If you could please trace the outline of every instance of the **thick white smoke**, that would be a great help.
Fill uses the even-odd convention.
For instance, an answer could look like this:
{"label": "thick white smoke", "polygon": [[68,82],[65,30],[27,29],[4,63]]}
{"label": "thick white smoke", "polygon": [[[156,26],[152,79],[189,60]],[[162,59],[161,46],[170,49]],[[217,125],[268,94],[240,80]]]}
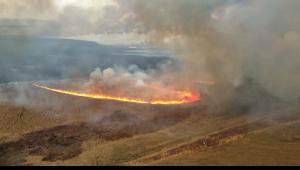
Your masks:
{"label": "thick white smoke", "polygon": [[141,30],[150,37],[151,42],[162,43],[171,42],[177,51],[177,57],[181,60],[184,67],[183,71],[186,77],[193,79],[208,76],[212,77],[217,83],[221,96],[227,96],[226,93],[231,94],[231,90],[247,84],[249,79],[253,80],[257,84],[268,92],[282,99],[292,99],[299,98],[300,94],[300,80],[297,76],[300,72],[300,43],[299,39],[300,31],[300,23],[298,19],[300,15],[300,1],[294,0],[254,0],[250,1],[246,0],[200,0],[179,0],[175,1],[169,0],[160,1],[160,0],[149,1],[137,0],[133,7],[136,16],[142,24]]}
{"label": "thick white smoke", "polygon": [[52,36],[73,37],[80,37],[82,36],[112,33],[116,34],[127,33],[133,30],[135,24],[132,22],[133,18],[125,8],[121,8],[115,0],[83,0],[85,1],[69,0],[12,0],[8,1],[4,0],[0,0],[0,24],[4,28],[0,28],[1,32],[0,34],[29,35]]}
{"label": "thick white smoke", "polygon": [[[82,8],[77,5],[67,5],[60,9],[52,0],[42,2],[35,0],[15,1],[0,1],[2,9],[0,14],[1,18],[13,18],[17,20],[36,16],[34,19],[42,18],[48,21],[46,25],[35,26],[34,23],[27,31],[34,33],[46,35],[66,35],[96,34],[108,32],[120,33],[133,31],[148,35],[150,42],[172,46],[176,51],[176,55],[181,62],[181,68],[177,73],[173,72],[159,76],[152,76],[151,80],[164,79],[171,84],[175,82],[181,86],[190,86],[196,81],[202,79],[206,80],[211,78],[215,80],[220,92],[224,96],[239,87],[247,84],[248,79],[252,79],[270,93],[283,99],[294,99],[300,97],[300,81],[298,77],[300,65],[300,24],[298,19],[300,15],[300,1],[296,0],[188,0],[142,0],[114,1],[116,5],[107,5],[101,13],[98,8]],[[134,86],[138,85],[142,86],[148,78],[142,78],[129,71],[119,71],[114,69],[101,72],[101,81],[113,74],[120,78],[111,78],[113,83],[120,82]],[[22,26],[21,33],[24,31]]]}
{"label": "thick white smoke", "polygon": [[88,81],[85,85],[86,86],[105,85],[108,87],[112,87],[117,85],[121,85],[125,88],[131,87],[133,88],[144,87],[146,81],[149,81],[150,77],[151,76],[141,70],[135,65],[131,65],[128,69],[125,69],[121,67],[107,68],[104,70],[102,72],[100,68],[96,68],[90,75],[89,83]]}
{"label": "thick white smoke", "polygon": [[[111,68],[107,68],[102,71],[100,68],[96,68],[90,75],[89,79],[79,90],[87,93],[98,94],[103,94],[111,96],[127,97],[135,99],[140,99],[150,101],[157,101],[162,100],[166,101],[183,100],[187,100],[186,96],[191,99],[192,96],[187,95],[185,92],[195,95],[195,92],[197,95],[197,90],[192,88],[193,87],[181,86],[181,82],[176,82],[172,79],[165,78],[171,74],[164,71],[160,72],[151,70],[147,71],[141,70],[137,65],[132,65],[127,68],[116,66]],[[166,65],[161,66],[166,68]]]}

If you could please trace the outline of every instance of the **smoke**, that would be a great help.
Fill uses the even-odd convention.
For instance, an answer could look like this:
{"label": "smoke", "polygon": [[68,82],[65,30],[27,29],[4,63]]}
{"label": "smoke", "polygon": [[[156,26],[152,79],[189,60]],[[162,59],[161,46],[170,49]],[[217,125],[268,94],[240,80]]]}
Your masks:
{"label": "smoke", "polygon": [[132,65],[126,68],[120,66],[116,66],[107,68],[102,71],[100,68],[96,68],[90,75],[89,80],[81,87],[81,91],[84,91],[88,93],[105,94],[114,96],[129,97],[137,99],[152,100],[175,100],[182,99],[186,96],[182,96],[181,92],[178,91],[190,90],[189,91],[196,90],[189,87],[180,86],[180,83],[176,83],[173,79],[164,78],[164,76],[171,76],[169,72],[167,72],[162,68],[171,67],[167,64],[161,64],[161,69],[155,70],[144,70],[140,69],[137,65]]}
{"label": "smoke", "polygon": [[[91,74],[88,85],[105,84],[118,87],[115,84],[125,84],[124,91],[128,89],[134,91],[133,87],[143,86],[151,81],[165,86],[175,84],[184,89],[194,87],[194,82],[201,80],[212,80],[216,81],[215,88],[218,98],[234,97],[236,89],[254,89],[246,87],[254,84],[259,89],[263,89],[266,93],[284,100],[298,99],[300,95],[300,80],[297,76],[300,72],[300,33],[300,22],[296,19],[300,16],[299,7],[300,3],[296,0],[200,0],[155,0],[151,1],[139,0],[120,1],[116,0],[111,3],[105,3],[89,0],[83,5],[75,1],[71,3],[59,3],[55,0],[43,1],[32,0],[20,1],[1,1],[0,24],[11,23],[6,27],[0,27],[2,34],[17,33],[25,34],[65,36],[90,34],[95,35],[104,33],[137,33],[147,35],[148,42],[175,50],[180,65],[177,69],[165,67],[163,74],[119,68],[112,68],[104,70],[98,69]],[[65,72],[73,72],[68,67]],[[85,58],[86,62],[95,63]],[[256,87],[252,93],[256,93]],[[88,2],[93,2],[90,6]]]}
{"label": "smoke", "polygon": [[54,13],[56,12],[55,5],[52,0],[42,0],[44,1],[36,0],[21,0],[23,1],[16,0],[12,0],[8,1],[4,0],[0,0],[0,16],[1,18],[12,19],[30,19],[33,17],[37,19],[48,19],[52,18]]}
{"label": "smoke", "polygon": [[131,65],[128,70],[126,69],[121,68],[123,67],[108,68],[102,71],[101,70],[100,68],[96,68],[95,71],[90,74],[90,78],[88,83],[84,86],[102,85],[106,84],[105,85],[110,88],[117,85],[121,85],[124,86],[119,88],[122,88],[127,89],[129,86],[133,88],[142,87],[144,87],[146,81],[149,81],[150,77],[151,76],[141,70],[135,65]]}
{"label": "smoke", "polygon": [[26,35],[55,36],[60,36],[64,37],[88,35],[92,34],[125,33],[131,32],[134,28],[133,17],[130,13],[126,11],[126,8],[122,8],[114,1],[103,0],[99,1],[95,0],[86,0],[82,1],[70,0],[26,0],[22,1],[16,0],[8,1],[4,0],[0,0],[0,26],[1,34]]}
{"label": "smoke", "polygon": [[300,23],[297,19],[300,15],[300,2],[295,0],[255,0],[251,1],[223,0],[166,0],[162,1],[158,0],[151,1],[141,0],[134,2],[132,8],[137,18],[142,24],[139,28],[142,33],[147,34],[150,42],[170,46],[176,50],[177,56],[182,62],[182,74],[191,79],[205,79],[209,77],[215,80],[220,98],[233,95],[232,90],[234,91],[241,86],[247,86],[249,79],[272,95],[287,100],[299,98],[300,94],[300,80],[297,76],[300,72],[300,35]]}

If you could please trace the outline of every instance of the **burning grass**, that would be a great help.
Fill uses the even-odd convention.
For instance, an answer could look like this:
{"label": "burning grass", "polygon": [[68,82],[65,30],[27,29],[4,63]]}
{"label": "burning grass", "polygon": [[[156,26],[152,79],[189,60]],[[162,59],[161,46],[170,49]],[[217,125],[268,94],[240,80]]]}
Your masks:
{"label": "burning grass", "polygon": [[[210,151],[215,149],[222,154],[226,153],[226,147],[232,145],[233,151],[235,147],[232,143],[237,143],[268,129],[272,129],[278,125],[290,123],[299,119],[299,104],[295,104],[295,108],[289,105],[283,108],[263,110],[263,116],[259,119],[253,118],[248,114],[221,114],[229,111],[220,110],[216,113],[203,102],[189,105],[160,105],[140,104],[107,100],[96,100],[89,98],[61,94],[34,87],[29,84],[28,86],[22,85],[28,93],[24,93],[26,101],[31,100],[35,103],[40,102],[45,104],[35,108],[0,105],[2,122],[8,122],[1,127],[0,132],[6,133],[6,138],[0,138],[0,165],[7,165],[41,165],[78,165],[99,165],[172,164],[183,164],[187,162],[191,164],[206,164],[199,158],[210,159],[207,163],[223,160]],[[298,134],[287,139],[292,141],[295,149],[299,144]],[[14,88],[3,88],[4,94],[14,97]],[[244,109],[236,107],[228,107],[230,112],[242,113]],[[57,101],[53,108],[47,105],[53,101]],[[259,148],[261,144],[257,145],[252,143],[246,145]],[[68,86],[58,86],[59,83],[51,86],[62,88],[68,88]],[[277,143],[286,138],[281,137],[275,139]],[[227,160],[223,163],[231,163],[240,158],[233,160]],[[245,144],[240,144],[238,148],[246,148]],[[29,127],[25,131],[21,131],[25,125]],[[246,152],[241,149],[235,149],[236,152]],[[16,125],[22,125],[22,128],[15,129]],[[274,143],[273,136],[268,143]],[[294,148],[294,155],[300,155]],[[262,135],[260,141],[264,141],[264,136]],[[255,151],[247,156],[255,155]],[[196,161],[190,161],[194,156]],[[18,135],[13,139],[11,135]],[[280,149],[274,153],[278,155]],[[242,161],[247,164],[247,159]],[[209,154],[214,155],[209,158]]]}
{"label": "burning grass", "polygon": [[[126,96],[126,94],[122,95],[107,94],[103,93],[101,88],[97,90],[102,92],[100,92],[96,93],[87,92],[83,91],[67,90],[62,89],[53,87],[51,87],[37,83],[33,83],[33,86],[50,91],[67,95],[96,99],[108,100],[112,100],[126,102],[142,104],[166,105],[172,105],[181,104],[192,103],[197,101],[200,100],[200,96],[196,93],[191,91],[181,90],[183,91],[169,89],[158,87],[152,87],[148,86],[143,90],[149,90],[153,92],[153,97],[148,95],[144,98],[142,97],[138,97]],[[169,92],[166,96],[166,93],[163,93],[160,91],[165,91]]]}

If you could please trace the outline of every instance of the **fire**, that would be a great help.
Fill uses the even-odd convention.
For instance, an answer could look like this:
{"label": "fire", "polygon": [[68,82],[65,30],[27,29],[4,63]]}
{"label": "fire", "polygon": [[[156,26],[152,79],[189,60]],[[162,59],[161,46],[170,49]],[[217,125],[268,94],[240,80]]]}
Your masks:
{"label": "fire", "polygon": [[139,98],[125,97],[116,96],[100,94],[96,93],[86,93],[77,91],[60,89],[56,88],[52,88],[44,85],[41,85],[37,83],[33,83],[33,86],[50,91],[67,95],[89,98],[107,100],[112,100],[126,102],[142,104],[164,105],[174,105],[192,103],[197,101],[200,100],[200,96],[196,93],[191,92],[187,91],[174,91],[174,94],[176,94],[176,99],[163,99],[159,100],[155,99],[149,100]]}

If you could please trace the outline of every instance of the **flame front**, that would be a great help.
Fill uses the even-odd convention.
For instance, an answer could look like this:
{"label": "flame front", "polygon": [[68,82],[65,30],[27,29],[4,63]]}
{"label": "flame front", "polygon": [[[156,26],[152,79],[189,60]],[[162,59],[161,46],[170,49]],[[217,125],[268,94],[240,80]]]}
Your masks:
{"label": "flame front", "polygon": [[59,89],[55,88],[51,88],[46,86],[35,83],[33,83],[33,86],[50,91],[63,94],[81,97],[97,99],[108,100],[112,100],[126,102],[144,104],[166,105],[174,105],[192,103],[197,101],[200,100],[200,96],[196,93],[194,93],[186,91],[175,91],[178,96],[181,99],[167,100],[147,100],[135,98],[125,97],[119,97],[101,94],[95,94],[79,92],[68,90]]}

